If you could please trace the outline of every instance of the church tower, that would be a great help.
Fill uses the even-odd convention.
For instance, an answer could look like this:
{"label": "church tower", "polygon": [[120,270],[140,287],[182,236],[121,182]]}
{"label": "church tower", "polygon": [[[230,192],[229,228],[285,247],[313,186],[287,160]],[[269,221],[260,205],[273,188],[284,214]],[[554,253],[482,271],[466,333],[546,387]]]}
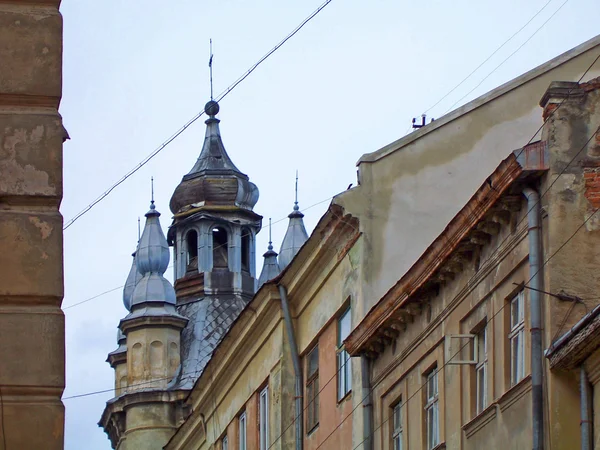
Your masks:
{"label": "church tower", "polygon": [[174,219],[168,233],[168,240],[174,251],[174,274],[178,312],[190,319],[190,324],[183,332],[181,371],[177,381],[178,388],[190,388],[201,373],[216,346],[245,305],[251,300],[257,289],[255,251],[256,234],[261,230],[262,217],[253,211],[259,195],[257,187],[234,164],[225,150],[216,116],[219,111],[219,104],[211,99],[204,108],[209,117],[205,122],[207,127],[203,146],[197,161],[175,190],[170,203]]}

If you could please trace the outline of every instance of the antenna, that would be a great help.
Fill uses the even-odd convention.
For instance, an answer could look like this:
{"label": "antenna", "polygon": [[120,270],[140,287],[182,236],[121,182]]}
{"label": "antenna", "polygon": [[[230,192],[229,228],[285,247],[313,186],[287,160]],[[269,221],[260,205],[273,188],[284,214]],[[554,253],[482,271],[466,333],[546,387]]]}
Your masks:
{"label": "antenna", "polygon": [[[422,114],[421,117],[421,124],[417,124],[416,122],[416,118],[413,118],[412,121],[412,128],[415,129],[421,128],[426,125],[426,114]],[[434,121],[436,119],[432,118],[431,117],[430,123]]]}
{"label": "antenna", "polygon": [[295,196],[294,209],[297,210],[298,208],[298,170],[296,170],[295,187]]}
{"label": "antenna", "polygon": [[154,184],[153,175],[151,178],[151,209],[153,209],[155,208],[154,203]]}
{"label": "antenna", "polygon": [[210,53],[209,62],[210,82],[210,96],[211,100],[214,100],[213,95],[213,75],[212,64],[213,58],[212,43],[212,39],[210,39]]}

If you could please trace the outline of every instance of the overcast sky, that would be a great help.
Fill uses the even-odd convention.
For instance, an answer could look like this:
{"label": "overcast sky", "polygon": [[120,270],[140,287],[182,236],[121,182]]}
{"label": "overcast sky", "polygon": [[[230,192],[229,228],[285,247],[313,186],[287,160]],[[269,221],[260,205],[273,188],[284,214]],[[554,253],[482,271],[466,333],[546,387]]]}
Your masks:
{"label": "overcast sky", "polygon": [[[309,206],[330,198],[355,182],[357,159],[405,135],[412,120],[437,102],[545,5],[544,11],[455,92],[430,111],[430,116],[440,117],[458,100],[457,107],[594,36],[598,30],[597,0],[567,0],[566,4],[529,42],[464,99],[460,100],[543,24],[565,0],[443,1],[335,0],[222,101],[220,116],[224,145],[235,164],[260,188],[260,199],[254,211],[275,221],[286,217],[293,205],[295,170],[300,172],[299,199],[309,234],[327,206],[327,201],[305,211]],[[64,198],[61,209],[66,222],[86,206],[199,112],[209,98],[208,68],[209,38],[213,38],[215,94],[224,90],[316,8],[322,0],[289,1],[263,0],[247,1],[63,0],[61,8],[64,18],[64,89],[60,111],[72,139],[64,145]],[[67,307],[124,284],[137,238],[137,218],[147,211],[150,198],[150,177],[154,175],[156,204],[165,230],[170,223],[169,199],[182,176],[191,169],[200,151],[205,129],[203,117],[109,196],[65,231],[65,299],[67,362],[66,397],[113,388],[114,379],[105,355],[116,348],[116,326],[125,313],[121,288],[73,308]],[[66,449],[110,449],[109,441],[97,423],[112,392],[66,400]],[[273,225],[273,243],[278,251],[287,219]],[[266,227],[258,236],[258,271],[267,245]]]}

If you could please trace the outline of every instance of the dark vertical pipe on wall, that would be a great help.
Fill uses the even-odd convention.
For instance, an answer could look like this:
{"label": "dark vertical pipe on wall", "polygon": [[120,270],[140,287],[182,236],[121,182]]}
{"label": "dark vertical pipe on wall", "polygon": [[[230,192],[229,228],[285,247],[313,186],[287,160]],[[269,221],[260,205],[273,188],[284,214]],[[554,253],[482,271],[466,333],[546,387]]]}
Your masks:
{"label": "dark vertical pipe on wall", "polygon": [[592,434],[591,419],[592,415],[591,410],[591,398],[590,385],[583,364],[580,369],[580,394],[581,416],[580,420],[581,422],[581,450],[592,450]]}
{"label": "dark vertical pipe on wall", "polygon": [[370,361],[364,354],[361,358],[361,368],[362,390],[361,397],[363,401],[363,444],[364,442],[363,450],[373,450],[373,406],[370,379]]}

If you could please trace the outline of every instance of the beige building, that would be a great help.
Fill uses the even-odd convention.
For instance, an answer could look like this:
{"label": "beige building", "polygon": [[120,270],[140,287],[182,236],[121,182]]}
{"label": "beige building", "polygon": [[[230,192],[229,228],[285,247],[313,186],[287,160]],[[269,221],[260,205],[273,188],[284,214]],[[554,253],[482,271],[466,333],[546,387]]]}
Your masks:
{"label": "beige building", "polygon": [[[599,219],[595,217],[600,205],[600,186],[595,180],[600,154],[600,77],[587,83],[553,82],[541,99],[545,121],[541,140],[513,151],[487,179],[418,260],[356,326],[345,345],[351,355],[365,355],[373,361],[370,382],[373,396],[374,444],[377,449],[476,449],[485,448],[538,449],[590,449],[590,436],[600,436],[600,428],[584,425],[591,421],[600,396],[594,390],[594,400],[580,416],[580,405],[587,404],[588,388],[580,392],[578,378],[583,374],[582,386],[598,382],[596,347],[590,345],[597,340],[589,326],[598,308],[557,343],[556,337],[599,302],[597,273],[600,250]],[[550,347],[552,365],[544,364],[542,349]],[[574,369],[583,364],[584,370],[561,372],[555,369]],[[581,340],[574,336],[588,336],[583,351]]]}
{"label": "beige building", "polygon": [[62,17],[58,10],[60,0],[36,2],[0,2],[0,249],[0,402],[1,415],[0,440],[9,449],[63,449],[64,409],[61,399],[65,384],[64,316],[61,310],[63,283],[62,217],[58,210],[62,197],[62,144],[67,137],[58,109],[62,93]]}
{"label": "beige building", "polygon": [[[160,296],[135,298],[146,275],[139,259],[134,264],[123,296],[130,313],[120,324],[119,348],[108,357],[116,372],[115,398],[108,403],[100,422],[117,448],[220,449],[307,448],[377,449],[389,447],[400,430],[405,448],[476,448],[510,438],[516,447],[532,445],[533,402],[543,411],[543,441],[552,449],[579,441],[578,417],[572,418],[579,405],[576,376],[558,376],[546,366],[531,379],[531,331],[542,338],[535,365],[543,360],[541,350],[549,346],[555,333],[572,325],[586,311],[580,304],[544,300],[540,326],[530,326],[531,290],[521,285],[529,282],[529,231],[525,193],[544,192],[593,131],[597,93],[591,80],[600,75],[600,64],[593,64],[600,51],[599,36],[525,74],[382,149],[362,157],[358,163],[358,186],[336,196],[308,240],[296,204],[278,256],[269,246],[261,275],[257,278],[254,241],[263,219],[253,211],[259,191],[226,155],[218,128],[218,104],[207,103],[207,133],[201,156],[174,193],[170,206],[175,218],[165,239],[174,248],[175,300],[166,286]],[[571,252],[558,251],[533,281],[543,291],[592,299],[596,286],[588,281],[595,266],[595,223],[588,201],[595,198],[593,178],[595,143],[574,163],[542,197],[541,256],[552,255],[588,216],[586,231],[570,239]],[[159,303],[180,318],[160,322],[161,326],[131,321],[151,304]],[[395,406],[404,404],[408,410],[399,407],[398,428],[389,429]],[[506,331],[516,343],[515,358],[510,358]],[[476,380],[484,370],[486,378],[478,398]],[[429,396],[418,387],[431,375]],[[457,345],[463,348],[459,359],[447,357]],[[428,414],[436,418],[437,427],[426,428]],[[565,413],[577,426],[562,426]],[[515,323],[507,314],[515,304]],[[480,348],[488,360],[475,359]],[[158,346],[161,357],[151,357]]]}

